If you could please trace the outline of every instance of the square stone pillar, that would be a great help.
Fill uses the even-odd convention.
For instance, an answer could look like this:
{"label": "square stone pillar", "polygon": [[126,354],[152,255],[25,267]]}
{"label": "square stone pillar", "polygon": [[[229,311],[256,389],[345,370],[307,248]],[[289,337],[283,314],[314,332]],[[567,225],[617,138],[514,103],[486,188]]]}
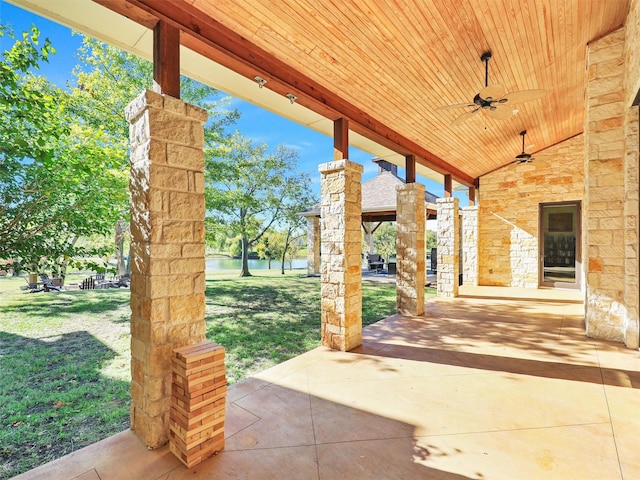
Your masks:
{"label": "square stone pillar", "polygon": [[361,220],[362,213],[361,200],[361,177],[363,170],[362,166],[343,159],[319,165],[321,175],[321,236],[322,240],[321,265],[321,326],[322,344],[335,350],[348,351],[362,344],[362,276],[361,245],[362,241]]}
{"label": "square stone pillar", "polygon": [[478,286],[478,206],[470,206],[462,209],[462,249],[463,285]]}
{"label": "square stone pillar", "polygon": [[319,217],[311,216],[313,217],[307,217],[307,253],[308,275],[316,275],[320,273],[320,221]]}
{"label": "square stone pillar", "polygon": [[437,199],[437,295],[445,297],[458,297],[459,282],[458,280],[459,274],[460,236],[459,204],[459,200],[454,197]]}
{"label": "square stone pillar", "polygon": [[424,294],[426,279],[426,258],[425,245],[426,225],[425,186],[415,182],[396,186],[397,198],[397,213],[396,217],[397,239],[397,272],[396,276],[397,286],[397,312],[403,315],[418,316],[424,314]]}
{"label": "square stone pillar", "polygon": [[205,264],[204,133],[203,126],[207,118],[206,112],[176,99],[146,90],[126,108],[126,117],[130,124],[131,158],[130,183],[131,199],[131,363],[131,429],[152,449],[168,442],[171,389],[171,361],[173,349],[205,340]]}

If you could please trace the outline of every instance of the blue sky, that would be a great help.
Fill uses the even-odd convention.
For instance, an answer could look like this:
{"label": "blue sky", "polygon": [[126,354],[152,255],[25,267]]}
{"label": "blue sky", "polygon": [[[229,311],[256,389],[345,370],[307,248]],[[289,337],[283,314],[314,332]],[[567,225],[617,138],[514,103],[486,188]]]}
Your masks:
{"label": "blue sky", "polygon": [[[266,142],[272,149],[281,144],[296,149],[299,153],[298,170],[308,173],[312,179],[314,193],[319,199],[320,185],[320,176],[318,172],[318,165],[331,160],[333,153],[333,139],[290,121],[235,97],[232,104],[242,115],[234,127],[257,143]],[[71,78],[71,72],[77,61],[75,54],[81,42],[81,36],[72,34],[70,29],[33,14],[0,0],[0,21],[4,24],[9,24],[17,35],[34,25],[40,30],[42,38],[49,38],[57,52],[48,63],[41,65],[40,72],[59,87],[64,87]],[[349,159],[364,166],[363,182],[369,180],[377,174],[377,166],[371,162],[372,155],[352,147],[349,153]],[[443,185],[420,177],[418,181],[425,184],[427,190],[439,196],[443,196]],[[5,37],[0,37],[0,48],[2,52],[10,47],[12,40]],[[404,170],[400,169],[399,174],[404,176]]]}

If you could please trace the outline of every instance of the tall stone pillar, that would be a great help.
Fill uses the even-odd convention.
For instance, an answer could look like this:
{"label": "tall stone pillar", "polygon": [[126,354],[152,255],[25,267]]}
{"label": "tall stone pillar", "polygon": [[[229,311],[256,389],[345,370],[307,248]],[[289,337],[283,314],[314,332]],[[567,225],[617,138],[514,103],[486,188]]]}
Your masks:
{"label": "tall stone pillar", "polygon": [[132,261],[131,284],[131,371],[131,428],[152,449],[168,442],[171,389],[171,361],[172,349],[205,340],[205,228],[203,125],[207,118],[206,112],[174,98],[146,90],[126,108],[126,117],[130,124],[131,158],[130,184],[131,196],[131,249]]}
{"label": "tall stone pillar", "polygon": [[478,286],[478,206],[470,206],[462,209],[462,249],[463,281],[464,285]]}
{"label": "tall stone pillar", "polygon": [[363,166],[343,159],[323,164],[318,167],[322,177],[321,190],[321,236],[322,240],[321,265],[321,324],[322,344],[335,350],[348,351],[362,344],[362,333],[361,244],[362,240],[361,219],[361,178]]}
{"label": "tall stone pillar", "polygon": [[403,315],[418,316],[424,314],[424,292],[426,280],[426,263],[425,240],[426,230],[425,187],[417,182],[396,186],[397,198],[397,213],[396,217],[397,239],[397,272],[396,276],[397,286],[397,312]]}
{"label": "tall stone pillar", "polygon": [[316,275],[320,273],[320,218],[315,216],[311,216],[307,218],[307,259],[308,275]]}
{"label": "tall stone pillar", "polygon": [[454,297],[458,296],[459,281],[458,282],[459,272],[460,231],[459,208],[459,200],[453,197],[437,199],[437,276],[437,295],[445,297]]}

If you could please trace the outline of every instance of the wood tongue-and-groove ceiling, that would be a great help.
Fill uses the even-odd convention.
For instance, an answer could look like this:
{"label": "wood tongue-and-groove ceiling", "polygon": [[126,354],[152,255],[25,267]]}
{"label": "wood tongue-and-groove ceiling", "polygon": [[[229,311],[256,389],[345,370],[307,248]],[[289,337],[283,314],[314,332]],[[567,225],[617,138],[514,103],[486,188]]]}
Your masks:
{"label": "wood tongue-and-groove ceiling", "polygon": [[[138,19],[142,24],[157,16],[182,28],[182,43],[252,79],[257,74],[268,80],[265,88],[296,93],[299,103],[332,119],[343,116],[350,120],[350,128],[404,155],[415,153],[418,161],[440,173],[451,173],[458,182],[468,184],[480,176],[512,162],[522,147],[519,132],[526,129],[527,153],[535,153],[584,131],[584,94],[587,76],[586,54],[588,43],[624,25],[630,0],[352,0],[174,0],[168,3],[151,0],[96,0],[102,4],[136,19],[136,11],[145,13]],[[503,85],[508,93],[535,88],[549,91],[544,98],[516,105],[518,113],[507,120],[495,120],[478,111],[469,121],[455,127],[450,124],[467,109],[437,109],[448,104],[470,102],[485,85],[485,69],[480,57],[484,51],[493,52],[489,65],[489,83]]]}

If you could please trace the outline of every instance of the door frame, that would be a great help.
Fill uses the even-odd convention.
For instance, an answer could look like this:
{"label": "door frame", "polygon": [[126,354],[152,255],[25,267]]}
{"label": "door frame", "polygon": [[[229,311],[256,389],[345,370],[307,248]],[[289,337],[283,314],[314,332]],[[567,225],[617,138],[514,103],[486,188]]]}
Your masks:
{"label": "door frame", "polygon": [[[570,200],[572,201],[551,202],[539,203],[538,207],[539,211],[538,231],[539,283],[539,287],[568,289],[581,290],[582,286],[582,200]],[[576,235],[575,244],[575,283],[561,282],[544,282],[544,213],[544,208],[549,207],[562,207],[565,206],[576,206],[576,220],[575,231]]]}

